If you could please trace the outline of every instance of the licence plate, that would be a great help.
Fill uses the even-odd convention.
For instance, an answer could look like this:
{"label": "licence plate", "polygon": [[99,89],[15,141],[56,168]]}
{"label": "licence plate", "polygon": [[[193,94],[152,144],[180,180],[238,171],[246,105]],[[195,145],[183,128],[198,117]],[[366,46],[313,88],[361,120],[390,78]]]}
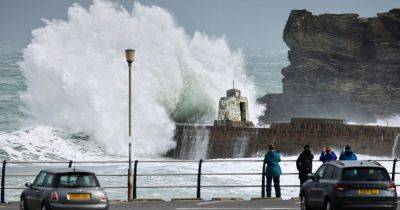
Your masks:
{"label": "licence plate", "polygon": [[72,193],[67,195],[68,200],[89,200],[91,198],[91,194],[87,193]]}
{"label": "licence plate", "polygon": [[380,191],[379,189],[359,189],[358,192],[358,194],[363,195],[377,195],[381,192]]}

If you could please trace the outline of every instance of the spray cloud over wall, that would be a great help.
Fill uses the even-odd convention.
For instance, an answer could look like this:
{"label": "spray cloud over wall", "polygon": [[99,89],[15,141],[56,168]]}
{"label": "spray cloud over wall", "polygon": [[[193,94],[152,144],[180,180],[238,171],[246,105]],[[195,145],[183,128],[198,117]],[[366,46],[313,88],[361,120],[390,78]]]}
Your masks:
{"label": "spray cloud over wall", "polygon": [[102,1],[94,1],[90,8],[86,9],[76,4],[68,9],[68,20],[45,20],[46,26],[34,30],[31,44],[23,52],[23,61],[20,65],[27,80],[28,89],[20,95],[27,108],[26,112],[33,116],[35,123],[49,125],[72,132],[85,132],[110,154],[125,154],[128,140],[127,115],[128,106],[127,99],[128,90],[127,83],[128,73],[124,53],[125,48],[136,48],[136,59],[133,65],[133,139],[136,157],[153,157],[161,155],[173,146],[174,121],[185,122],[210,122],[215,118],[218,100],[235,79],[235,84],[250,101],[251,118],[254,120],[262,108],[255,104],[255,88],[247,80],[244,70],[244,59],[240,51],[231,51],[227,43],[223,38],[213,39],[204,34],[197,32],[192,36],[187,35],[185,31],[175,23],[172,16],[165,10],[156,6],[146,6],[136,3],[131,14],[118,4]]}

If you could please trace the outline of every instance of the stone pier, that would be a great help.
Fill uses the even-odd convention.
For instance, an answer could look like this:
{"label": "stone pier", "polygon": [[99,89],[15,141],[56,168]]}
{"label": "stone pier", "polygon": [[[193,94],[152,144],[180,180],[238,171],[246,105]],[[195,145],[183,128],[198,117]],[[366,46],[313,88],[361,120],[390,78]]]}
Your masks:
{"label": "stone pier", "polygon": [[[392,150],[396,137],[400,132],[400,127],[395,127],[356,125],[350,125],[341,120],[297,118],[288,123],[273,123],[269,128],[251,127],[241,127],[209,125],[192,125],[188,124],[177,125],[174,138],[177,143],[176,148],[168,152],[168,156],[180,159],[186,159],[187,150],[196,151],[197,148],[188,148],[185,144],[192,141],[191,145],[203,145],[200,149],[204,151],[202,155],[196,155],[196,158],[221,158],[250,157],[257,156],[257,153],[264,152],[267,146],[271,143],[275,143],[276,147],[285,155],[294,155],[300,152],[305,144],[310,144],[315,154],[318,153],[326,146],[332,146],[338,154],[345,145],[351,145],[356,153],[378,156],[383,156],[392,157]],[[200,138],[192,135],[188,136],[184,134],[192,134],[200,132],[189,132],[200,129],[209,131],[200,133],[206,135]],[[206,138],[208,142],[198,143],[195,142]]]}

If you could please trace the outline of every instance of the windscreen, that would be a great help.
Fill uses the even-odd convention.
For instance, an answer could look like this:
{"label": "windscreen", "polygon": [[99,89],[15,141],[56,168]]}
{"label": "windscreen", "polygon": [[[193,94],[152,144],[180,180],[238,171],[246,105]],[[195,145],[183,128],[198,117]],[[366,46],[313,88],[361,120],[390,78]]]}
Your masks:
{"label": "windscreen", "polygon": [[381,168],[376,168],[361,167],[357,168],[348,168],[343,170],[342,173],[342,180],[345,181],[390,181],[390,179],[389,175],[385,169]]}
{"label": "windscreen", "polygon": [[95,187],[99,187],[98,181],[97,180],[94,174],[88,173],[69,173],[65,174],[60,174],[57,179],[57,187],[62,188],[82,188]]}

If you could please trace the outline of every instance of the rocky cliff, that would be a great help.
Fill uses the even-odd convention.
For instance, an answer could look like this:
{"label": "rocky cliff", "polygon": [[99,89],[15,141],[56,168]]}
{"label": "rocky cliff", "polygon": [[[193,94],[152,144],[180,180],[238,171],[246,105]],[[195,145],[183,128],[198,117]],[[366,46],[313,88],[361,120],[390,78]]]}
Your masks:
{"label": "rocky cliff", "polygon": [[389,117],[400,112],[400,9],[394,9],[387,12],[377,14],[377,17],[367,18],[361,18],[356,14],[324,14],[316,16],[305,10],[292,10],[284,30],[283,39],[289,48],[288,55],[290,65],[282,69],[283,78],[283,94],[268,94],[259,99],[260,103],[266,104],[267,108],[265,114],[260,119],[265,122],[287,121],[293,117],[313,117],[338,118],[361,122],[372,122],[379,118]]}

